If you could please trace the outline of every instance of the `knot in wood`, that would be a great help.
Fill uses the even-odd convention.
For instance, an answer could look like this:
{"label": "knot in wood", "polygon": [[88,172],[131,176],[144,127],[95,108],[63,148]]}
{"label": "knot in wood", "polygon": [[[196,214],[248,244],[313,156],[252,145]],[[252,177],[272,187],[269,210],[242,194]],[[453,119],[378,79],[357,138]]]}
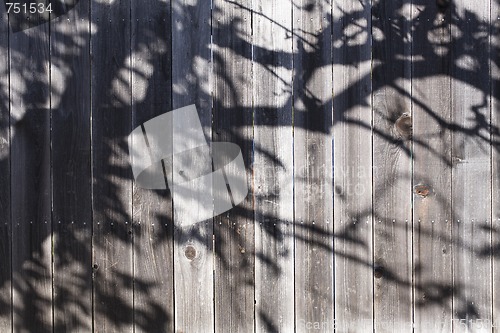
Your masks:
{"label": "knot in wood", "polygon": [[187,259],[192,260],[196,257],[196,249],[191,245],[190,245],[185,248],[185,255]]}
{"label": "knot in wood", "polygon": [[384,271],[385,271],[384,267],[380,265],[376,265],[374,268],[374,277],[378,279],[383,277],[384,275]]}
{"label": "knot in wood", "polygon": [[396,120],[395,124],[395,128],[399,135],[406,140],[411,139],[412,135],[412,118],[409,114],[404,113]]}
{"label": "knot in wood", "polygon": [[427,185],[416,185],[414,189],[416,194],[420,195],[420,196],[425,198],[426,197],[431,193],[431,190],[429,186]]}

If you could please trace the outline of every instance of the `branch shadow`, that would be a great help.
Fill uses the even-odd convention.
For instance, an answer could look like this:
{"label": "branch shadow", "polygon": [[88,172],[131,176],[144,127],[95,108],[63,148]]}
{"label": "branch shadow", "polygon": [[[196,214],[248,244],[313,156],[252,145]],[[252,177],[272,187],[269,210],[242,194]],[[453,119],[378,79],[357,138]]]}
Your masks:
{"label": "branch shadow", "polygon": [[[500,156],[500,126],[489,120],[491,103],[499,97],[500,78],[490,75],[500,64],[498,47],[489,40],[498,35],[500,24],[466,10],[459,13],[454,5],[419,0],[398,2],[389,6],[386,1],[375,1],[370,13],[378,32],[365,23],[365,10],[342,12],[341,7],[332,9],[342,17],[336,19],[326,10],[326,28],[314,34],[294,30],[275,22],[295,42],[294,52],[279,51],[252,44],[252,37],[242,28],[241,14],[273,21],[240,2],[228,0],[221,3],[234,5],[238,13],[233,19],[211,26],[210,19],[202,22],[212,30],[216,45],[209,40],[193,55],[213,64],[213,74],[223,88],[214,96],[204,90],[197,65],[194,61],[185,69],[193,78],[182,83],[181,91],[197,91],[198,99],[212,102],[213,115],[202,114],[201,118],[214,120],[210,130],[214,141],[231,141],[241,146],[252,193],[241,206],[188,234],[166,213],[151,213],[151,221],[162,225],[154,244],[158,247],[170,247],[178,240],[193,239],[215,254],[218,269],[236,298],[255,286],[254,271],[256,261],[267,267],[277,276],[283,275],[279,261],[254,246],[254,224],[263,223],[262,232],[277,245],[292,241],[314,245],[340,258],[378,272],[391,286],[420,291],[426,297],[415,302],[418,308],[433,305],[447,308],[451,297],[458,299],[455,317],[477,319],[485,316],[464,293],[469,286],[417,279],[428,268],[421,262],[414,265],[415,282],[386,267],[381,270],[372,260],[350,252],[337,251],[338,244],[348,244],[354,250],[368,247],[356,223],[336,224],[333,231],[308,221],[293,221],[293,229],[279,215],[279,211],[262,212],[262,201],[280,202],[280,187],[263,196],[257,195],[253,179],[255,155],[263,156],[275,169],[285,170],[288,166],[268,148],[255,141],[251,134],[256,112],[262,121],[258,126],[280,128],[296,126],[277,114],[277,107],[242,103],[239,89],[244,85],[258,85],[250,73],[241,73],[240,82],[235,82],[221,53],[211,51],[213,47],[265,68],[268,76],[282,82],[286,94],[293,90],[293,83],[300,81],[305,88],[317,71],[330,66],[356,67],[365,62],[373,62],[372,71],[335,95],[337,102],[330,127],[320,121],[329,117],[322,112],[333,104],[333,97],[326,100],[305,89],[284,103],[290,109],[300,101],[311,120],[300,129],[313,133],[329,134],[332,127],[343,125],[364,128],[414,160],[420,159],[412,153],[416,146],[426,150],[452,168],[454,162],[416,135],[402,136],[392,130],[350,117],[351,110],[369,106],[373,95],[390,88],[397,92],[397,98],[409,100],[427,115],[439,128],[464,137],[480,146],[486,145]],[[20,300],[14,305],[9,297],[0,296],[0,316],[14,311],[19,330],[26,329],[43,333],[78,328],[92,329],[88,322],[96,310],[120,328],[134,323],[147,332],[172,325],[174,313],[152,299],[139,311],[121,297],[124,293],[139,294],[148,300],[159,283],[140,279],[116,269],[102,276],[100,268],[94,266],[92,248],[105,251],[108,242],[130,246],[139,253],[134,240],[144,236],[141,229],[123,222],[135,222],[120,184],[132,184],[131,168],[121,162],[128,158],[127,136],[131,130],[129,120],[117,127],[115,120],[132,112],[125,101],[112,94],[117,81],[125,86],[134,84],[122,76],[123,69],[148,82],[148,72],[127,64],[129,53],[122,53],[109,59],[108,74],[92,88],[93,98],[101,102],[113,96],[97,110],[104,122],[92,134],[103,141],[98,144],[99,152],[72,152],[70,147],[61,146],[60,153],[84,155],[85,166],[67,165],[65,171],[89,175],[96,162],[100,168],[88,179],[86,193],[97,197],[84,199],[86,207],[102,213],[100,218],[108,224],[105,237],[92,238],[91,214],[85,222],[78,216],[61,216],[64,224],[76,218],[78,223],[60,227],[57,234],[45,226],[31,230],[30,221],[19,220],[17,214],[26,209],[21,199],[11,208],[10,194],[1,194],[0,210],[10,213],[1,232],[0,267],[13,267],[11,274],[0,274],[0,291],[10,287]],[[41,107],[52,97],[71,104],[82,75],[73,68],[66,58],[51,57],[52,64],[69,70],[65,75],[66,85],[58,92],[45,81],[47,65],[44,59],[31,58],[14,44],[9,49],[11,59],[29,60],[31,68],[0,68],[0,143],[0,174],[20,174],[29,179],[35,174],[45,174],[48,164],[40,147],[50,148],[50,118],[65,110],[48,110]],[[474,88],[482,95],[482,102],[469,108],[467,115],[470,121],[468,126],[452,122],[400,84],[402,68],[411,68],[412,80],[445,76]],[[71,58],[73,65],[88,56],[88,41],[113,38],[101,22],[92,19],[84,24],[93,25],[94,34],[82,32],[67,35],[53,30],[52,48],[78,50]],[[171,78],[172,59],[168,59],[168,52],[150,46],[157,43],[171,47],[171,36],[150,29],[130,53],[146,47],[150,56],[164,59],[150,69]],[[477,258],[492,257],[495,261],[500,255],[500,243],[485,244],[478,250],[456,235],[432,233],[420,228],[420,237],[440,241],[471,253]],[[29,214],[42,223],[47,209],[47,193],[51,192],[51,184],[37,183],[34,189],[16,179],[1,177],[0,186],[4,188],[26,187],[24,191],[35,191],[37,213]],[[148,120],[141,108],[154,109],[156,114],[166,112],[163,105],[154,105],[154,82],[149,82],[143,98],[135,107],[134,116],[139,124]],[[9,243],[16,223],[21,223],[22,235],[11,241],[27,240],[26,263],[11,263],[14,245]],[[371,219],[389,223],[390,217],[368,205],[363,211],[348,212],[353,220]],[[280,59],[291,59],[298,54],[308,61],[301,64],[301,71],[294,71],[292,83],[278,75],[277,68],[293,71],[293,62],[282,63]],[[49,285],[53,269],[68,272],[64,280],[73,287],[62,284],[48,294],[38,286]],[[60,310],[71,309],[65,322],[46,322],[37,317],[53,307]],[[173,14],[201,22],[197,7],[203,5],[200,1],[197,6],[173,9]],[[27,31],[17,32],[28,39],[28,44],[48,47],[47,37]],[[327,179],[329,193],[347,201],[351,191]],[[35,163],[20,171],[10,171],[12,159],[22,159],[30,154]],[[118,2],[91,1],[91,5],[110,12],[117,10]],[[264,312],[257,312],[269,331],[278,331],[277,324]],[[12,114],[9,101],[15,99],[27,110],[23,115]],[[411,3],[419,9],[415,18],[402,15],[403,7]],[[316,1],[301,5],[293,3],[294,8],[310,11],[324,2]],[[394,123],[403,113],[399,104],[385,121]],[[248,306],[232,308],[234,318],[245,318]],[[44,241],[57,238],[52,253],[44,251]],[[379,51],[368,58],[358,50],[366,46]],[[169,191],[153,191],[162,200],[172,200]],[[435,199],[451,210],[448,198],[438,193]],[[435,35],[444,29],[450,38],[445,44]],[[5,53],[9,45],[3,34],[0,43],[0,54]],[[224,7],[213,6],[213,15],[224,15]],[[485,225],[495,240],[499,239],[496,228]],[[408,34],[427,46],[420,49],[415,46]],[[371,36],[364,45],[358,43],[360,35]],[[102,301],[92,309],[91,296]],[[414,175],[401,173],[399,179],[411,179]],[[488,85],[480,80],[485,76],[491,78]],[[437,62],[445,62],[446,66],[428,66]],[[60,222],[48,214],[53,226]],[[467,29],[460,29],[462,20],[467,21]],[[364,85],[367,80],[373,83],[368,91]],[[435,19],[441,14],[445,13],[443,22]],[[282,258],[290,256],[290,252],[279,253]],[[68,129],[69,137],[79,130]],[[398,223],[395,228],[406,228],[406,224]],[[354,34],[349,33],[354,25],[358,28]],[[15,76],[17,85],[8,85]],[[92,126],[89,111],[87,123]],[[71,112],[61,117],[72,118]],[[12,150],[17,147],[23,156]],[[80,302],[78,295],[87,295]],[[288,181],[308,181],[297,178]],[[213,234],[217,241],[213,249]]]}

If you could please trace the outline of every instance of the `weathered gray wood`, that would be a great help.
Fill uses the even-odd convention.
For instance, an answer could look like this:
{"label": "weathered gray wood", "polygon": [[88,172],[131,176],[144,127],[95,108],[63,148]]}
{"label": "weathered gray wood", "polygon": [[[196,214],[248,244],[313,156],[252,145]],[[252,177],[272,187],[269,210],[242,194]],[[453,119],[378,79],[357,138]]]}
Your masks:
{"label": "weathered gray wood", "polygon": [[12,329],[12,288],[11,279],[11,228],[10,197],[10,142],[9,85],[9,66],[8,49],[9,45],[8,41],[9,35],[7,23],[7,16],[4,7],[0,6],[0,48],[0,149],[0,187],[1,191],[0,198],[0,302],[0,331],[9,333]]}
{"label": "weathered gray wood", "polygon": [[[252,49],[251,28],[252,17],[248,2],[240,0],[231,3],[221,0],[214,0],[213,7],[212,26],[214,62],[214,106],[212,140],[233,142],[241,148],[245,164],[248,168],[247,175],[248,184],[252,183],[250,167],[252,160],[253,127],[252,98],[253,81],[252,74]],[[254,332],[254,227],[253,216],[253,197],[250,192],[245,201],[229,211],[214,219],[215,248],[215,332]]]}
{"label": "weathered gray wood", "polygon": [[52,308],[52,259],[51,214],[50,110],[49,73],[49,32],[48,25],[41,25],[32,29],[10,34],[10,77],[11,87],[10,91],[11,131],[11,212],[13,226],[12,233],[12,251],[14,326],[14,331],[45,332],[52,332],[53,319]]}
{"label": "weathered gray wood", "polygon": [[371,8],[370,1],[355,2],[347,0],[338,0],[333,3],[334,121],[333,135],[334,139],[334,192],[335,270],[335,312],[336,326],[339,331],[355,330],[368,332],[373,330],[373,320],[372,221],[372,176],[371,83],[370,79],[371,57]]}
{"label": "weathered gray wood", "polygon": [[413,248],[414,254],[414,310],[415,332],[450,332],[452,315],[452,263],[450,238],[452,225],[451,196],[451,131],[437,121],[436,117],[449,124],[451,119],[450,96],[450,46],[447,42],[450,38],[449,24],[450,20],[450,12],[441,13],[435,5],[422,6],[416,3],[412,11],[412,20],[420,26],[412,32],[412,59],[413,141],[413,166],[414,204],[413,208],[414,224]]}
{"label": "weathered gray wood", "polygon": [[[491,326],[482,324],[478,319],[491,322],[492,310],[492,280],[491,255],[487,249],[491,249],[491,156],[489,135],[490,109],[489,95],[490,77],[488,58],[489,34],[478,35],[478,24],[473,24],[470,17],[475,17],[486,25],[489,25],[490,2],[472,3],[465,1],[456,1],[453,6],[455,19],[452,29],[452,36],[462,36],[455,39],[452,50],[451,97],[452,122],[457,128],[452,134],[452,187],[453,226],[452,230],[454,245],[452,249],[453,263],[453,286],[454,290],[453,301],[453,319],[466,319],[467,325],[459,324],[453,326],[453,332],[491,332]],[[469,47],[485,51],[470,54]],[[471,128],[477,128],[472,132],[467,130]]]}
{"label": "weathered gray wood", "polygon": [[294,169],[295,253],[295,318],[297,332],[303,332],[318,326],[324,332],[333,331],[334,320],[333,211],[333,195],[332,138],[331,134],[332,122],[332,94],[331,9],[331,5],[320,1],[296,1],[293,13],[294,42],[296,46],[293,62],[294,66],[293,91],[294,101]]}
{"label": "weathered gray wood", "polygon": [[[92,251],[91,245],[92,227],[91,159],[90,126],[90,72],[89,41],[90,37],[89,24],[89,2],[82,1],[73,10],[51,22],[51,85],[50,89],[52,117],[51,127],[52,151],[52,180],[53,206],[52,221],[53,225],[54,277],[54,332],[90,332],[92,328]],[[82,42],[77,44],[73,42],[77,38]]]}
{"label": "weathered gray wood", "polygon": [[[434,1],[368,1],[335,0],[332,5],[322,1],[246,1],[156,0],[138,3],[129,0],[81,1],[71,13],[44,25],[10,34],[10,60],[8,31],[0,34],[0,331],[58,332],[75,331],[118,332],[272,332],[333,331],[334,318],[338,332],[406,331],[410,321],[415,320],[415,332],[442,332],[491,331],[487,320],[500,323],[500,302],[496,296],[500,282],[500,194],[499,27],[500,8],[497,1],[470,3],[460,0],[439,9]],[[175,203],[193,199],[193,215],[212,188],[200,186],[190,199],[166,190],[144,190],[133,185],[126,139],[131,130],[156,115],[195,103],[208,140],[234,142],[242,148],[252,192],[244,203],[222,215],[190,226],[188,213],[174,212]],[[207,164],[206,156],[193,157],[192,165]],[[174,158],[174,169],[167,167],[167,178],[176,179]],[[490,38],[484,35],[490,18]]]}
{"label": "weathered gray wood", "polygon": [[[174,274],[175,298],[175,330],[183,332],[212,332],[214,325],[213,288],[213,219],[191,224],[199,215],[197,214],[205,208],[203,202],[210,194],[210,184],[202,184],[187,196],[174,192],[172,196],[174,204]],[[174,51],[172,59],[172,81],[173,89],[172,107],[175,109],[194,104],[196,105],[201,124],[204,128],[205,138],[211,138],[212,106],[211,52],[210,48],[211,38],[211,1],[172,0],[172,47]],[[192,156],[190,165],[202,168],[210,168],[210,163],[205,153],[197,156]],[[172,175],[174,181],[182,176],[177,168],[184,164],[180,157],[174,155]],[[174,120],[174,127],[183,127],[182,119]],[[192,205],[189,212],[175,207],[187,207],[188,201]],[[173,146],[184,144],[173,137]]]}
{"label": "weathered gray wood", "polygon": [[294,280],[293,257],[294,248],[293,239],[293,141],[292,120],[292,66],[293,62],[292,49],[292,5],[288,2],[269,2],[253,1],[253,23],[254,61],[253,65],[254,97],[254,163],[253,167],[254,181],[255,216],[255,253],[256,257],[255,268],[255,327],[257,332],[292,332],[294,328]]}
{"label": "weathered gray wood", "polygon": [[376,1],[372,10],[373,42],[372,54],[373,58],[372,84],[373,94],[373,169],[374,259],[375,271],[374,294],[374,323],[376,332],[395,332],[411,328],[413,307],[412,302],[412,220],[411,130],[411,65],[408,60],[411,50],[401,31],[410,31],[407,19],[411,16],[409,11],[401,12],[402,5],[406,1]]}
{"label": "weathered gray wood", "polygon": [[127,146],[127,137],[131,131],[131,111],[130,32],[130,1],[125,0],[91,2],[92,31],[91,45],[92,57],[92,157],[93,179],[93,264],[94,271],[93,288],[93,327],[96,332],[133,332],[133,304],[132,213],[132,179]]}
{"label": "weathered gray wood", "polygon": [[[156,190],[144,189],[134,186],[133,201],[134,239],[134,322],[135,332],[174,332],[173,312],[174,306],[173,289],[173,232],[172,199],[169,190]],[[132,120],[134,128],[154,117],[172,110],[171,97],[171,20],[170,1],[150,1],[146,2],[132,2],[132,54],[131,58],[132,74]]]}
{"label": "weathered gray wood", "polygon": [[493,277],[492,296],[493,294],[492,323],[495,325],[494,332],[500,331],[500,298],[497,296],[500,291],[500,57],[500,4],[495,1],[491,1],[490,20],[490,59],[489,64],[491,68],[490,86],[491,92],[491,136],[492,168],[492,230],[493,234],[492,239],[493,243],[491,252],[493,268]]}

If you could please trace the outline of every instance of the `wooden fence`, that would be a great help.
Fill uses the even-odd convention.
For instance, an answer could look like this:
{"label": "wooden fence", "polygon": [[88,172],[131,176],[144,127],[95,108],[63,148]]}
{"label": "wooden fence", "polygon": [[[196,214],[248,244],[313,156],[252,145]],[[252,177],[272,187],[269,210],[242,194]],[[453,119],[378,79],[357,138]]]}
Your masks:
{"label": "wooden fence", "polygon": [[[28,29],[8,29],[15,19],[1,6],[0,55],[0,332],[229,332],[494,332],[500,324],[500,105],[500,0],[432,0],[53,0],[52,20]],[[195,103],[208,140],[234,142],[242,148],[250,191],[244,203],[222,215],[186,228],[172,207],[176,196],[168,190],[147,190],[136,187],[129,162],[127,136],[135,128],[155,116]]]}

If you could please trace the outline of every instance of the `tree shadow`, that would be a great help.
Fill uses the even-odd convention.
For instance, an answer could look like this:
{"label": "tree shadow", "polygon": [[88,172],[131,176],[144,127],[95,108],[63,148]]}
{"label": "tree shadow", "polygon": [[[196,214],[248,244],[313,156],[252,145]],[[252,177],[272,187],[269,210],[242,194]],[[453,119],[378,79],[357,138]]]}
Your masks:
{"label": "tree shadow", "polygon": [[[10,143],[0,142],[0,186],[11,190],[0,198],[0,210],[8,212],[1,230],[0,267],[12,267],[12,272],[0,275],[0,288],[4,292],[12,290],[21,301],[14,303],[10,297],[0,297],[0,315],[7,316],[13,311],[20,326],[40,332],[62,331],[79,327],[90,330],[89,318],[97,311],[118,327],[134,324],[148,332],[173,325],[174,310],[164,307],[151,297],[158,282],[142,279],[117,269],[102,275],[102,267],[94,266],[93,251],[106,251],[109,243],[132,247],[134,253],[141,253],[137,240],[144,235],[144,228],[137,228],[123,184],[133,184],[130,167],[122,163],[128,156],[126,137],[132,131],[130,118],[140,123],[169,110],[154,101],[154,81],[148,83],[150,72],[160,72],[171,79],[172,36],[158,30],[144,30],[142,39],[127,52],[120,52],[109,59],[106,76],[93,81],[92,98],[101,102],[96,114],[72,115],[70,111],[42,108],[52,99],[67,105],[73,103],[74,91],[83,86],[80,79],[89,77],[71,65],[87,59],[90,40],[105,40],[116,37],[106,27],[105,22],[91,18],[83,23],[92,26],[93,35],[87,32],[67,33],[53,29],[51,38],[27,30],[1,35],[0,54],[10,52],[11,68],[0,66],[0,75],[10,80],[0,79],[0,137]],[[215,141],[226,139],[241,146],[249,177],[254,174],[254,157],[259,154],[277,168],[287,168],[285,163],[241,129],[253,127],[255,112],[265,121],[259,126],[284,127],[300,126],[277,116],[276,107],[239,103],[242,84],[260,84],[246,73],[241,73],[241,82],[234,82],[223,57],[211,50],[214,46],[265,69],[270,77],[282,82],[284,90],[293,91],[293,82],[302,81],[305,88],[321,68],[336,66],[356,67],[365,62],[373,63],[372,71],[335,95],[336,105],[332,121],[333,128],[341,124],[365,128],[416,161],[420,158],[412,153],[416,146],[426,150],[451,168],[453,161],[411,132],[411,125],[399,133],[349,116],[353,109],[370,106],[371,97],[389,87],[397,92],[397,98],[409,100],[442,129],[489,147],[500,155],[500,127],[488,120],[490,103],[498,98],[499,79],[489,74],[500,65],[497,46],[489,42],[499,31],[499,21],[480,17],[469,11],[458,12],[452,3],[416,0],[398,2],[389,6],[386,1],[375,1],[370,12],[379,32],[365,23],[365,10],[346,12],[334,6],[333,10],[340,19],[335,18],[326,10],[326,27],[315,34],[291,29],[274,21],[297,45],[292,53],[252,44],[252,36],[242,29],[239,17],[211,26],[211,35],[219,37],[202,45],[194,56],[213,63],[213,74],[224,88],[221,96],[208,94],[201,86],[204,80],[194,61],[185,69],[193,78],[183,82],[179,93],[197,91],[201,100],[211,101],[213,113],[200,115],[204,120],[213,118],[212,133]],[[186,233],[168,213],[153,213],[150,221],[163,225],[154,241],[155,247],[167,247],[190,237],[212,252],[213,234],[217,240],[214,250],[219,269],[230,276],[234,293],[255,285],[254,270],[256,261],[269,268],[277,277],[283,273],[280,262],[255,246],[253,237],[231,222],[263,223],[262,231],[278,245],[291,239],[313,245],[357,265],[371,269],[393,286],[421,292],[427,297],[416,301],[417,308],[435,305],[446,308],[452,296],[457,299],[456,318],[480,318],[485,317],[463,293],[468,286],[421,279],[408,280],[389,268],[376,266],[370,258],[359,257],[355,250],[369,247],[355,222],[336,224],[334,232],[318,225],[294,222],[291,230],[277,212],[263,213],[259,204],[264,200],[278,202],[280,189],[263,197],[257,195],[250,179],[251,192],[244,204],[232,210],[229,217],[217,217],[212,224]],[[455,123],[400,84],[402,68],[411,68],[412,80],[445,76],[474,88],[482,94],[482,102],[468,109],[469,126]],[[51,213],[51,184],[40,182],[25,184],[22,179],[46,179],[52,165],[47,159],[52,144],[60,154],[82,154],[85,165],[68,165],[60,169],[89,176],[83,204],[88,214],[84,217],[67,215],[56,218]],[[89,136],[91,128],[98,151],[71,151],[71,147],[51,139],[51,118],[58,116],[74,125],[84,117]],[[35,59],[4,38],[13,38],[14,34],[23,34],[29,45],[45,48],[76,50],[74,55],[49,58],[53,64],[68,71],[64,74],[65,86],[57,87],[57,78],[52,78],[52,87],[47,80],[47,59]],[[291,106],[299,101],[318,121],[304,122],[303,131],[328,134],[331,128],[320,122],[323,110],[333,103],[333,97],[326,100],[305,89],[284,103]],[[429,232],[425,228],[418,231],[425,239],[436,240],[471,253],[478,258],[499,256],[500,244],[485,244],[478,250],[456,235]],[[122,71],[147,81],[145,94],[132,111],[125,98],[115,94],[116,85],[134,85]],[[24,185],[24,192],[33,192],[38,206],[29,208],[35,221],[20,220],[16,213],[27,209],[20,197],[11,208],[11,193]],[[144,49],[153,58],[161,58],[149,72],[128,63],[131,54]],[[369,205],[362,211],[348,212],[353,219],[389,222],[391,218]],[[292,59],[297,53],[307,60],[289,83],[276,69],[294,70],[293,63],[282,63],[280,59]],[[194,6],[172,6],[172,14],[200,23],[198,7],[201,2]],[[38,316],[53,310],[71,309],[65,322],[47,323]],[[240,2],[228,0],[240,13],[266,20],[273,20]],[[150,299],[145,308],[138,310],[121,296],[126,293]],[[110,12],[120,9],[120,2],[91,1],[90,6]],[[12,263],[13,251],[18,246],[7,241],[28,243],[23,249],[26,262]],[[59,284],[54,288],[50,276],[54,270],[66,273],[64,281],[73,285]],[[331,187],[326,190],[342,199],[349,189],[343,189],[328,178]],[[277,325],[265,312],[259,312],[269,331],[277,331]],[[14,99],[26,110],[22,115],[12,114],[9,102]],[[390,124],[395,123],[403,112],[398,104],[386,120]],[[404,17],[403,8],[411,3],[419,9],[415,17]],[[303,6],[293,3],[293,7],[312,12],[323,1],[315,1]],[[68,128],[66,134],[91,142],[78,128]],[[421,262],[413,266],[415,277],[430,268]],[[162,200],[171,201],[170,191],[152,191]],[[244,305],[234,309],[235,317],[247,316]],[[334,244],[349,244],[352,251],[340,252]],[[448,208],[450,199],[438,193],[437,200]],[[11,170],[13,158],[20,162],[24,170]],[[450,39],[445,43],[435,36],[445,30]],[[214,5],[212,15],[224,15],[224,8]],[[31,63],[29,68],[17,68],[14,60]],[[360,54],[360,49],[367,46],[380,52]],[[357,43],[361,35],[371,36],[363,46]],[[490,78],[489,84],[482,83],[477,71]],[[419,49],[409,36],[427,46]],[[230,255],[227,249],[238,249],[240,255]],[[100,218],[93,218],[91,209],[100,212]],[[403,222],[397,222],[395,228],[408,228]],[[462,20],[468,21],[467,29],[460,29]],[[497,229],[484,225],[494,235],[498,234]],[[91,237],[97,232],[103,232],[107,237]],[[367,80],[373,83],[370,90],[363,86]],[[151,114],[141,113],[141,108],[154,110]],[[411,179],[414,175],[402,173],[399,177]],[[443,61],[447,66],[428,66]],[[166,45],[167,50],[152,46],[157,44]],[[331,52],[343,57],[326,57]],[[39,290],[40,286],[49,286],[49,290]],[[107,226],[96,227],[99,220]],[[53,173],[49,179],[63,176]],[[93,306],[91,299],[101,300]],[[52,226],[43,225],[47,218]],[[210,27],[210,20],[201,21]],[[303,232],[311,237],[300,237]],[[283,258],[291,253],[280,253]]]}

